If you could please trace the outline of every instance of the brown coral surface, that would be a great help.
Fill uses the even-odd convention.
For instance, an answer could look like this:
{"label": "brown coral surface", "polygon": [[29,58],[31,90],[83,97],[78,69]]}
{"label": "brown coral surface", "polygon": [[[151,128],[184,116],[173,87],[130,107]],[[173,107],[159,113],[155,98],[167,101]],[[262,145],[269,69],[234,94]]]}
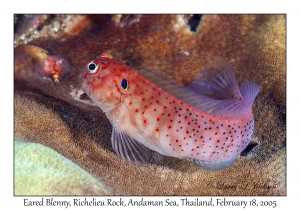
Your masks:
{"label": "brown coral surface", "polygon": [[[285,122],[286,114],[286,15],[203,15],[195,33],[191,31],[184,15],[69,15],[67,16],[51,16],[39,32],[40,36],[36,37],[27,44],[23,44],[17,39],[14,56],[14,102],[15,138],[42,144],[53,149],[82,168],[98,180],[111,188],[113,195],[286,195],[286,189],[286,126]],[[232,167],[219,171],[206,171],[185,160],[161,156],[155,153],[156,162],[138,166],[127,163],[116,156],[110,143],[111,125],[99,107],[95,106],[80,90],[78,78],[80,70],[92,56],[109,49],[114,58],[134,68],[142,67],[165,73],[180,83],[190,84],[198,71],[210,57],[221,56],[230,61],[239,82],[250,80],[260,85],[261,90],[254,104],[253,109],[256,122],[252,139],[254,147],[239,156]],[[63,77],[59,83],[54,83],[52,79],[35,70],[37,61],[29,50],[29,45],[35,45],[53,55],[61,56],[69,62],[71,69],[69,73]],[[65,25],[56,33],[51,33],[55,21]],[[75,195],[77,191],[68,192]]]}

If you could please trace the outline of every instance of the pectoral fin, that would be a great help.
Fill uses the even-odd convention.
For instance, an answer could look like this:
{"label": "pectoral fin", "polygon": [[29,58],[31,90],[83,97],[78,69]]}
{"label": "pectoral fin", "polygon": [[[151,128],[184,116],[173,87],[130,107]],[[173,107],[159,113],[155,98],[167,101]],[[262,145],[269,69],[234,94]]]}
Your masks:
{"label": "pectoral fin", "polygon": [[145,163],[149,162],[150,154],[150,150],[146,147],[138,142],[132,138],[127,134],[124,132],[120,131],[116,128],[113,128],[111,140],[112,142],[112,146],[117,155],[123,159],[130,162],[137,163]]}

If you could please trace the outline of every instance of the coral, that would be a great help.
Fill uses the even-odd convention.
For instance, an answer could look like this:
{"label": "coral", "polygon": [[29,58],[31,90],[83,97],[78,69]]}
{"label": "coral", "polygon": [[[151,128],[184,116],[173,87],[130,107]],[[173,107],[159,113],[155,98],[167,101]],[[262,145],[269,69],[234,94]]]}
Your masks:
{"label": "coral", "polygon": [[[49,79],[44,79],[34,69],[36,62],[28,52],[28,45],[17,45],[15,49],[15,67],[14,71],[15,93],[15,135],[29,142],[34,142],[42,144],[53,149],[79,166],[94,177],[112,188],[112,194],[117,195],[285,195],[286,153],[285,147],[286,139],[286,76],[286,30],[286,15],[202,15],[198,26],[192,32],[185,15],[70,15],[68,27],[55,35],[37,37],[29,43],[44,49],[53,55],[59,55],[69,61],[71,70],[58,84]],[[256,122],[252,141],[254,146],[239,156],[233,166],[221,171],[209,172],[197,167],[188,161],[153,154],[155,161],[149,164],[138,166],[127,163],[117,157],[113,151],[110,143],[111,125],[101,110],[90,102],[85,95],[81,93],[78,78],[80,70],[91,56],[109,49],[115,59],[121,61],[135,68],[146,68],[166,73],[180,83],[191,84],[198,70],[213,56],[221,56],[229,60],[234,69],[239,83],[248,80],[259,84],[261,88],[253,108]],[[41,28],[41,34],[47,29]]]}
{"label": "coral", "polygon": [[60,82],[59,81],[70,69],[69,63],[65,59],[55,55],[49,55],[48,52],[43,49],[36,46],[30,45],[26,45],[26,53],[36,60],[36,62],[35,69],[45,75],[51,78],[56,82]]}
{"label": "coral", "polygon": [[14,191],[15,195],[91,195],[95,194],[106,195],[110,192],[105,185],[68,159],[64,158],[63,156],[49,148],[37,143],[31,143],[15,140],[15,172],[14,176],[15,182],[15,189]]}

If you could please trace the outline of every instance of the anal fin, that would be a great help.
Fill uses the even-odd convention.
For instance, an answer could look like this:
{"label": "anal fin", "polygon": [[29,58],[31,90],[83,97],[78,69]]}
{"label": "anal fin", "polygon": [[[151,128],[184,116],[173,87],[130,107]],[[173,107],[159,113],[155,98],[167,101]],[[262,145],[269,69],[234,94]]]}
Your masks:
{"label": "anal fin", "polygon": [[117,155],[123,159],[132,163],[138,163],[136,164],[143,163],[147,163],[149,162],[150,154],[150,150],[146,147],[130,137],[129,135],[124,132],[120,131],[116,128],[113,128],[111,139],[112,143],[112,146]]}
{"label": "anal fin", "polygon": [[237,157],[238,156],[235,156],[230,159],[222,161],[207,161],[196,159],[191,159],[189,160],[198,166],[201,167],[205,169],[212,170],[219,170],[227,168],[231,166],[234,162]]}

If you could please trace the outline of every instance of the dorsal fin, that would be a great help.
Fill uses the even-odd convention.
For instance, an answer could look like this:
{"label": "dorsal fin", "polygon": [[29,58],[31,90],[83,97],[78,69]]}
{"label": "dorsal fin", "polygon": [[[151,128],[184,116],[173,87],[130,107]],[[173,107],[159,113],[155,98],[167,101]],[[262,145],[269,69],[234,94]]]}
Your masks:
{"label": "dorsal fin", "polygon": [[211,98],[220,100],[225,99],[243,99],[243,96],[241,95],[235,75],[231,67],[228,62],[224,59],[220,57],[214,57],[206,64],[202,68],[198,73],[195,80],[190,87],[199,93],[207,96]]}
{"label": "dorsal fin", "polygon": [[190,90],[190,88],[178,83],[174,81],[169,77],[161,73],[157,73],[150,70],[145,69],[141,69],[137,71],[149,81],[153,83],[163,90],[164,90],[173,96],[188,104],[194,104],[195,98],[196,98],[200,95],[199,94],[195,92]]}
{"label": "dorsal fin", "polygon": [[186,87],[173,81],[167,76],[144,69],[137,71],[143,76],[151,82],[155,84],[159,87],[180,100],[194,107],[199,110],[209,114],[223,118],[229,118],[234,119],[239,118],[243,118],[251,112],[253,102],[259,90],[259,86],[254,83],[248,82],[243,83],[240,90],[234,73],[228,62],[220,57],[216,57],[206,64],[199,72],[196,77],[196,80],[188,87]]}
{"label": "dorsal fin", "polygon": [[200,110],[219,117],[226,118],[236,119],[237,118],[243,118],[252,112],[252,105],[256,96],[259,91],[259,87],[257,84],[250,82],[246,82],[241,85],[241,90],[239,89],[237,81],[234,73],[229,63],[224,59],[219,57],[215,57],[210,60],[199,72],[196,77],[196,81],[191,84],[190,88],[195,91],[199,93],[199,97],[197,100],[197,104],[193,106]]}

